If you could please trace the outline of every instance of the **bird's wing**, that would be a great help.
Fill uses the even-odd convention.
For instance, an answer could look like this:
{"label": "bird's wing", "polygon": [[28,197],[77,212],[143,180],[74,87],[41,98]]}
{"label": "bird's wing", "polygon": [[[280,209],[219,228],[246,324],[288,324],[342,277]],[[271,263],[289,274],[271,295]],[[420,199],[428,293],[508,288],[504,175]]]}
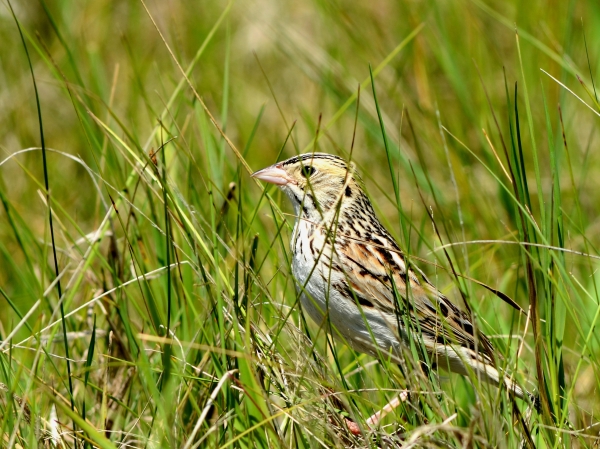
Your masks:
{"label": "bird's wing", "polygon": [[343,250],[337,251],[341,266],[345,268],[346,296],[358,301],[363,307],[373,307],[387,317],[391,327],[404,326],[403,316],[409,315],[414,331],[420,331],[424,338],[426,346],[453,344],[470,349],[487,359],[491,359],[493,347],[485,335],[475,330],[467,314],[459,309],[424,277],[422,282],[406,264],[401,252],[393,240],[384,237],[371,239],[372,244],[345,240]]}

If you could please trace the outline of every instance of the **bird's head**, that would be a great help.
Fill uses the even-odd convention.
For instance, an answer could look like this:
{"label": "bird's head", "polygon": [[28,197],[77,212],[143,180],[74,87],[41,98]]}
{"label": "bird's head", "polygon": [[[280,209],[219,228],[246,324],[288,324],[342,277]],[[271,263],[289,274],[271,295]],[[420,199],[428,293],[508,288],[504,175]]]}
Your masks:
{"label": "bird's head", "polygon": [[255,172],[252,176],[263,181],[277,185],[285,192],[292,202],[298,216],[311,219],[318,219],[328,215],[340,205],[348,202],[362,192],[360,179],[356,173],[354,164],[349,164],[340,157],[324,153],[307,153],[291,158]]}

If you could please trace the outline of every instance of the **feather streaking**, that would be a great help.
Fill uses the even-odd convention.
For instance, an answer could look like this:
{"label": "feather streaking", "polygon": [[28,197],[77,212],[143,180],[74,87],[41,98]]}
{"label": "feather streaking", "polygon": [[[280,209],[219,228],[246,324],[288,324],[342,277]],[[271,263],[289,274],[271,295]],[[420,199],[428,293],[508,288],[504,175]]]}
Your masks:
{"label": "feather streaking", "polygon": [[339,157],[323,153],[310,153],[296,156],[254,173],[253,177],[278,185],[289,197],[294,207],[296,220],[291,242],[293,275],[301,291],[302,305],[316,323],[322,324],[326,314],[336,336],[340,337],[355,350],[378,357],[391,357],[400,364],[403,347],[419,334],[431,364],[464,375],[472,373],[486,381],[498,385],[501,381],[516,397],[523,398],[526,393],[515,382],[496,368],[497,356],[489,339],[474,328],[469,317],[440,292],[415,265],[407,266],[406,259],[393,238],[377,218],[353,164],[349,164]]}

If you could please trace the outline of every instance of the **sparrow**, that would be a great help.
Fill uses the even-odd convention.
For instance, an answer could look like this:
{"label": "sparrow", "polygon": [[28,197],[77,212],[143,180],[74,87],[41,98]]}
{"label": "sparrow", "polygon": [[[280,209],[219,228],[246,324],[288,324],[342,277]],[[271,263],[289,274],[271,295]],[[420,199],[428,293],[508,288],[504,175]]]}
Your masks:
{"label": "sparrow", "polygon": [[381,358],[390,358],[400,364],[412,340],[417,341],[424,350],[420,362],[431,368],[441,368],[466,376],[472,375],[492,384],[503,384],[511,394],[522,399],[527,396],[535,402],[534,396],[517,385],[511,377],[499,370],[497,363],[501,357],[487,337],[473,326],[472,320],[433,285],[419,268],[409,261],[394,239],[377,217],[354,165],[335,155],[323,153],[308,153],[293,157],[253,173],[252,177],[278,186],[289,198],[294,208],[295,223],[290,244],[292,255],[292,273],[299,291],[302,307],[318,325],[326,324],[336,338],[341,340],[357,351]]}

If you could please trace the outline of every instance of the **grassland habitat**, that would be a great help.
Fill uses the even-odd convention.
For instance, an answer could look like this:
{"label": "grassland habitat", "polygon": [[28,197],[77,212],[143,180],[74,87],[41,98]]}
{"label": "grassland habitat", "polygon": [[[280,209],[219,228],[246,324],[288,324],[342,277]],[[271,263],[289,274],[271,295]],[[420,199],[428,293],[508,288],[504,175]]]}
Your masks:
{"label": "grassland habitat", "polygon": [[[1,0],[0,17],[0,442],[7,448],[250,448],[405,447],[594,448],[600,442],[600,98],[600,2],[589,0],[465,0],[349,1],[203,0]],[[290,267],[289,241],[294,220],[293,209],[281,191],[249,177],[253,171],[310,150],[336,154],[355,161],[377,213],[402,248],[444,294],[472,315],[475,325],[491,339],[504,369],[521,385],[540,395],[540,410],[477,378],[417,369],[406,373],[390,361],[356,353],[314,324],[302,311]],[[377,421],[368,418],[399,396],[399,406]]]}

